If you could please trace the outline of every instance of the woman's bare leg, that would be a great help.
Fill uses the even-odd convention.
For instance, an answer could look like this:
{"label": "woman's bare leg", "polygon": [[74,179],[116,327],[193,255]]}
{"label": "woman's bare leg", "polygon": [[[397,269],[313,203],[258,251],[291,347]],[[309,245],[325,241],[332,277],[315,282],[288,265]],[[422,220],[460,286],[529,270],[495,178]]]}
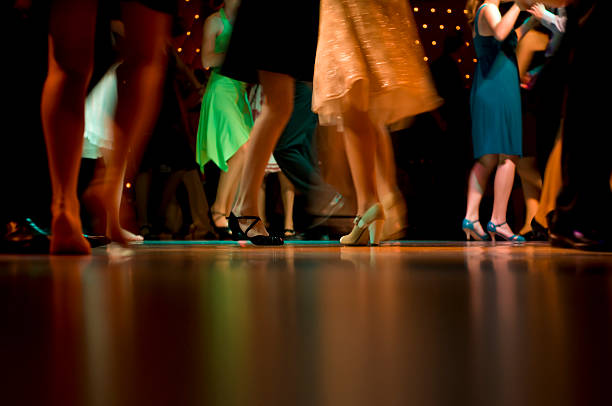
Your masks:
{"label": "woman's bare leg", "polygon": [[215,201],[211,207],[213,221],[216,227],[221,228],[227,227],[227,218],[235,199],[243,169],[246,156],[246,152],[248,147],[248,141],[227,161],[228,171],[221,171]]}
{"label": "woman's bare leg", "polygon": [[[488,154],[479,158],[475,163],[469,175],[467,197],[467,204],[465,218],[471,221],[479,220],[479,213],[480,203],[489,178],[491,173],[498,163],[498,155],[494,154]],[[479,235],[483,235],[485,232],[479,223],[475,223],[475,230]]]}
{"label": "woman's bare leg", "polygon": [[[519,157],[500,154],[494,182],[494,198],[492,215],[491,220],[495,225],[506,222],[506,218],[508,203],[514,182],[516,165]],[[501,233],[508,236],[514,235],[508,223],[502,226],[496,229]]]}
{"label": "woman's bare leg", "polygon": [[295,189],[293,185],[287,177],[281,172],[278,173],[281,194],[284,210],[284,230],[294,230],[293,215],[293,211],[295,196]]}
{"label": "woman's bare leg", "polygon": [[269,225],[267,221],[266,210],[266,175],[264,175],[264,179],[259,190],[258,195],[258,204],[259,216],[262,222],[267,228]]}
{"label": "woman's bare leg", "polygon": [[397,184],[397,176],[394,153],[391,138],[386,127],[382,124],[377,126],[376,169],[376,183],[379,196],[385,212],[385,220],[382,237],[383,240],[400,238],[404,233],[407,226],[407,221],[406,216],[407,210],[405,201],[401,192]]}
{"label": "woman's bare leg", "polygon": [[[241,179],[240,186],[235,204],[232,212],[237,216],[259,216],[258,197],[259,189],[263,180],[266,165],[269,157],[272,153],[277,141],[290,118],[293,108],[294,86],[294,79],[287,75],[272,72],[260,71],[259,76],[266,98],[260,115],[256,121],[250,135],[249,145]],[[248,236],[268,234],[263,224],[259,223],[249,231]],[[241,220],[240,225],[244,229],[251,224],[252,220]]]}
{"label": "woman's bare leg", "polygon": [[118,70],[118,89],[119,93],[117,111],[114,126],[114,139],[113,150],[107,171],[104,198],[107,213],[107,233],[111,240],[124,243],[130,240],[120,224],[120,205],[123,187],[123,181],[127,166],[128,149],[132,148],[135,159],[139,160],[143,147],[153,126],[159,110],[167,61],[166,47],[170,35],[171,17],[166,14],[152,10],[136,2],[123,2],[121,6],[122,16],[125,26],[125,60]]}
{"label": "woman's bare leg", "polygon": [[345,131],[344,136],[346,152],[356,192],[357,202],[357,215],[361,216],[365,211],[373,205],[379,202],[376,184],[375,166],[376,146],[377,141],[376,136],[376,129],[370,119],[368,112],[358,110],[351,108],[345,113],[344,120]]}
{"label": "woman's bare leg", "polygon": [[41,110],[43,127],[46,141],[53,194],[52,203],[52,217],[50,254],[86,254],[92,251],[82,232],[77,194],[77,183],[84,135],[84,110],[86,91],[93,69],[93,54],[94,32],[97,7],[97,0],[54,0],[52,4],[49,29],[49,61],[48,74],[43,88]]}

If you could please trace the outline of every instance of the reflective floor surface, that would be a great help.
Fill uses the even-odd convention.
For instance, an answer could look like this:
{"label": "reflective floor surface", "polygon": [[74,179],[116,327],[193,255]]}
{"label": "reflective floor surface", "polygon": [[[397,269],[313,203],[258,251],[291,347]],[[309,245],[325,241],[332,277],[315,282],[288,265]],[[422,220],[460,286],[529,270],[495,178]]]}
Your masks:
{"label": "reflective floor surface", "polygon": [[342,247],[332,243],[293,243],[277,249],[197,242],[188,244],[159,243],[95,249],[92,257],[0,256],[0,405],[520,405],[612,405],[612,256],[551,248],[546,244],[437,243],[433,242],[398,243],[375,248]]}

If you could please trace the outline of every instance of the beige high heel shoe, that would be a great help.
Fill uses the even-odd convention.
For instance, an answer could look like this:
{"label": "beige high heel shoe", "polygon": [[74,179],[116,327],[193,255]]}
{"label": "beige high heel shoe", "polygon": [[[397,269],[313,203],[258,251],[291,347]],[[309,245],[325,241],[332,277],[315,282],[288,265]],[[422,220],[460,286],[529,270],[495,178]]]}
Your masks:
{"label": "beige high heel shoe", "polygon": [[384,212],[380,203],[377,203],[372,206],[361,216],[357,216],[354,220],[354,227],[350,233],[340,238],[340,243],[344,245],[349,245],[353,246],[362,245],[379,245],[383,229],[384,219]]}

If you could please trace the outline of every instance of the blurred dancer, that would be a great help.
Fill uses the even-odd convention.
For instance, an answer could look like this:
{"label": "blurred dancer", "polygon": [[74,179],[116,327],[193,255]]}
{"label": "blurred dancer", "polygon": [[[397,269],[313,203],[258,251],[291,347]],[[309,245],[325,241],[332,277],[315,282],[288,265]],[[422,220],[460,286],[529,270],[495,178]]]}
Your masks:
{"label": "blurred dancer", "polygon": [[[608,105],[600,100],[607,94],[601,84],[609,74],[605,64],[593,62],[593,56],[599,52],[601,40],[606,36],[609,2],[598,0],[574,0],[572,5],[567,7],[567,26],[556,57],[564,71],[564,103],[562,128],[562,173],[563,185],[556,202],[556,209],[549,218],[550,233],[553,244],[591,250],[612,250],[612,238],[610,238],[612,197],[610,178],[612,174],[612,162],[609,158],[609,137],[607,131],[602,131],[608,124]],[[556,5],[562,2],[553,0],[545,2]]]}
{"label": "blurred dancer", "polygon": [[228,227],[227,219],[236,195],[246,153],[246,147],[253,120],[246,92],[246,84],[220,74],[220,68],[223,63],[232,33],[233,25],[240,2],[239,0],[227,0],[219,11],[208,17],[204,25],[202,52],[202,63],[204,67],[212,69],[202,103],[197,139],[196,157],[202,171],[208,161],[212,160],[221,170],[215,201],[211,207],[212,218],[215,228],[221,237],[228,237],[232,234]]}
{"label": "blurred dancer", "polygon": [[533,91],[533,85],[534,77],[545,61],[545,52],[549,39],[545,28],[540,26],[536,29],[530,30],[518,44],[516,51],[519,76],[521,83],[520,88],[522,110],[523,156],[518,160],[516,170],[521,182],[526,211],[524,224],[518,233],[528,241],[538,239],[531,226],[531,222],[537,212],[542,188],[542,177],[539,171],[536,158],[537,154],[537,99]]}
{"label": "blurred dancer", "polygon": [[517,43],[538,20],[532,18],[515,30],[514,25],[522,9],[517,1],[502,18],[498,7],[501,0],[469,0],[466,6],[469,21],[473,26],[474,45],[478,59],[471,95],[472,132],[474,155],[477,160],[472,169],[469,178],[466,215],[462,225],[468,239],[486,240],[488,237],[479,222],[479,207],[486,184],[492,171],[496,168],[493,213],[486,229],[493,240],[497,236],[510,241],[522,242],[525,238],[514,234],[506,221],[507,206],[514,180],[516,163],[522,154],[522,128],[520,90],[515,49]]}
{"label": "blurred dancer", "polygon": [[[442,103],[436,93],[424,58],[423,50],[416,42],[418,35],[413,17],[404,0],[322,0],[319,39],[316,57],[313,96],[313,110],[318,113],[320,122],[324,125],[336,125],[344,135],[346,151],[357,195],[357,213],[351,233],[341,238],[340,243],[347,245],[379,244],[385,214],[378,195],[376,177],[377,169],[386,171],[384,167],[377,168],[377,150],[384,147],[385,140],[380,141],[380,137],[388,137],[381,129],[383,125],[436,108]],[[387,163],[393,162],[391,157],[387,157]]]}
{"label": "blurred dancer", "polygon": [[[49,70],[43,91],[41,111],[47,147],[53,193],[52,204],[52,232],[50,252],[54,254],[85,254],[90,252],[91,248],[83,236],[77,196],[77,178],[83,142],[85,94],[92,73],[94,33],[97,0],[53,0],[51,8],[49,31]],[[108,235],[113,241],[127,242],[119,222],[120,199],[127,162],[127,150],[130,145],[139,146],[151,126],[159,105],[159,99],[166,63],[165,44],[169,35],[171,19],[170,14],[176,4],[142,0],[138,2],[122,1],[122,19],[126,27],[125,62],[118,71],[119,83],[119,97],[114,126],[114,149],[109,163],[104,190],[100,190],[98,195],[107,210]]]}
{"label": "blurred dancer", "polygon": [[[266,210],[266,182],[265,178],[272,173],[277,174],[279,182],[281,196],[284,212],[284,221],[283,238],[293,238],[296,234],[294,229],[293,216],[293,211],[295,192],[295,188],[282,171],[274,156],[275,155],[271,155],[265,170],[264,180],[261,186],[258,198],[258,203],[259,215],[266,228],[270,228],[267,221]],[[249,91],[249,101],[253,115],[255,122],[261,111],[263,103],[263,93],[260,85],[254,85]],[[294,109],[294,115],[296,110]]]}
{"label": "blurred dancer", "polygon": [[[517,171],[522,181],[527,209],[525,224],[520,232],[527,240],[548,240],[546,231],[547,225],[546,214],[554,209],[556,197],[561,186],[560,140],[552,144],[558,134],[559,118],[563,97],[562,73],[554,69],[550,69],[552,58],[558,48],[564,31],[567,18],[563,8],[558,8],[552,12],[547,10],[543,4],[535,3],[526,10],[542,23],[541,29],[530,31],[517,48],[517,58],[519,62],[524,111],[523,119],[524,139],[531,139],[532,148],[524,148],[526,156],[530,150],[532,155],[521,158],[517,167]],[[530,59],[533,54],[544,54],[544,58],[534,58],[535,66],[527,71]],[[545,36],[541,30],[550,30],[551,37]],[[543,186],[540,173],[545,173],[545,183]],[[546,162],[550,162],[544,171],[543,167]]]}
{"label": "blurred dancer", "polygon": [[331,216],[344,206],[344,198],[335,189],[324,181],[319,169],[313,143],[318,120],[317,116],[312,110],[312,87],[307,82],[295,81],[294,108],[290,119],[283,131],[274,149],[274,156],[283,173],[294,186],[307,197],[306,211],[313,216],[309,227],[309,231],[322,224]]}
{"label": "blurred dancer", "polygon": [[[536,122],[538,130],[538,141],[544,138],[546,142],[543,153],[537,156],[547,163],[544,171],[544,180],[538,210],[531,224],[533,231],[547,237],[548,227],[547,214],[555,209],[556,198],[562,186],[561,159],[561,134],[560,129],[561,113],[564,96],[563,82],[565,78],[565,62],[558,58],[553,58],[561,43],[567,21],[567,15],[564,7],[557,8],[554,14],[547,10],[540,4],[536,4],[527,9],[530,13],[540,19],[543,26],[549,29],[552,34],[546,50],[547,62],[531,81],[535,82],[534,91],[538,98],[537,102],[539,109]],[[549,140],[555,140],[551,151]],[[563,65],[563,69],[559,69],[559,65]]]}
{"label": "blurred dancer", "polygon": [[[270,236],[258,215],[258,195],[267,162],[274,149],[276,143],[291,116],[293,105],[295,80],[310,82],[313,76],[313,65],[316,49],[319,9],[319,0],[307,0],[289,3],[281,0],[271,0],[264,3],[254,0],[243,0],[236,19],[234,31],[222,70],[223,74],[238,80],[262,85],[265,98],[262,112],[252,129],[244,168],[242,173],[240,190],[229,218],[229,224],[235,239],[248,239],[256,245],[283,245],[282,238]],[[252,34],[257,33],[257,45],[253,45]]]}

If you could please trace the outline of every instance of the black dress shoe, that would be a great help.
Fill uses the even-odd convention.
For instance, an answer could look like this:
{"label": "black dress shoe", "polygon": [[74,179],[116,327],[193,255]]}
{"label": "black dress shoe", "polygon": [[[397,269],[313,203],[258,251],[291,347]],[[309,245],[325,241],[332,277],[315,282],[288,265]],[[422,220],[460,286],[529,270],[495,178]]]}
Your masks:
{"label": "black dress shoe", "polygon": [[232,240],[232,232],[229,226],[227,227],[221,227],[213,226],[215,232],[218,236],[218,239],[223,240]]}
{"label": "black dress shoe", "polygon": [[13,221],[6,223],[3,232],[0,242],[0,252],[5,253],[32,254],[48,254],[50,243],[49,235],[35,224],[32,220],[27,219],[24,221]]}
{"label": "black dress shoe", "polygon": [[596,239],[588,237],[576,230],[571,233],[559,233],[551,232],[550,236],[551,244],[556,247],[577,249],[581,250],[590,251],[608,252],[612,251],[612,245],[610,242],[603,239]]}
{"label": "black dress shoe", "polygon": [[549,237],[549,230],[541,224],[534,218],[533,218],[530,224],[532,229],[533,236],[533,240],[531,241],[548,241]]}
{"label": "black dress shoe", "polygon": [[[244,240],[248,240],[255,245],[268,246],[279,246],[284,244],[283,239],[279,237],[270,235],[266,236],[262,235],[248,236],[247,234],[261,219],[256,216],[236,216],[231,212],[227,222],[232,232],[232,237],[235,241]],[[253,220],[244,232],[241,228],[238,220]]]}

